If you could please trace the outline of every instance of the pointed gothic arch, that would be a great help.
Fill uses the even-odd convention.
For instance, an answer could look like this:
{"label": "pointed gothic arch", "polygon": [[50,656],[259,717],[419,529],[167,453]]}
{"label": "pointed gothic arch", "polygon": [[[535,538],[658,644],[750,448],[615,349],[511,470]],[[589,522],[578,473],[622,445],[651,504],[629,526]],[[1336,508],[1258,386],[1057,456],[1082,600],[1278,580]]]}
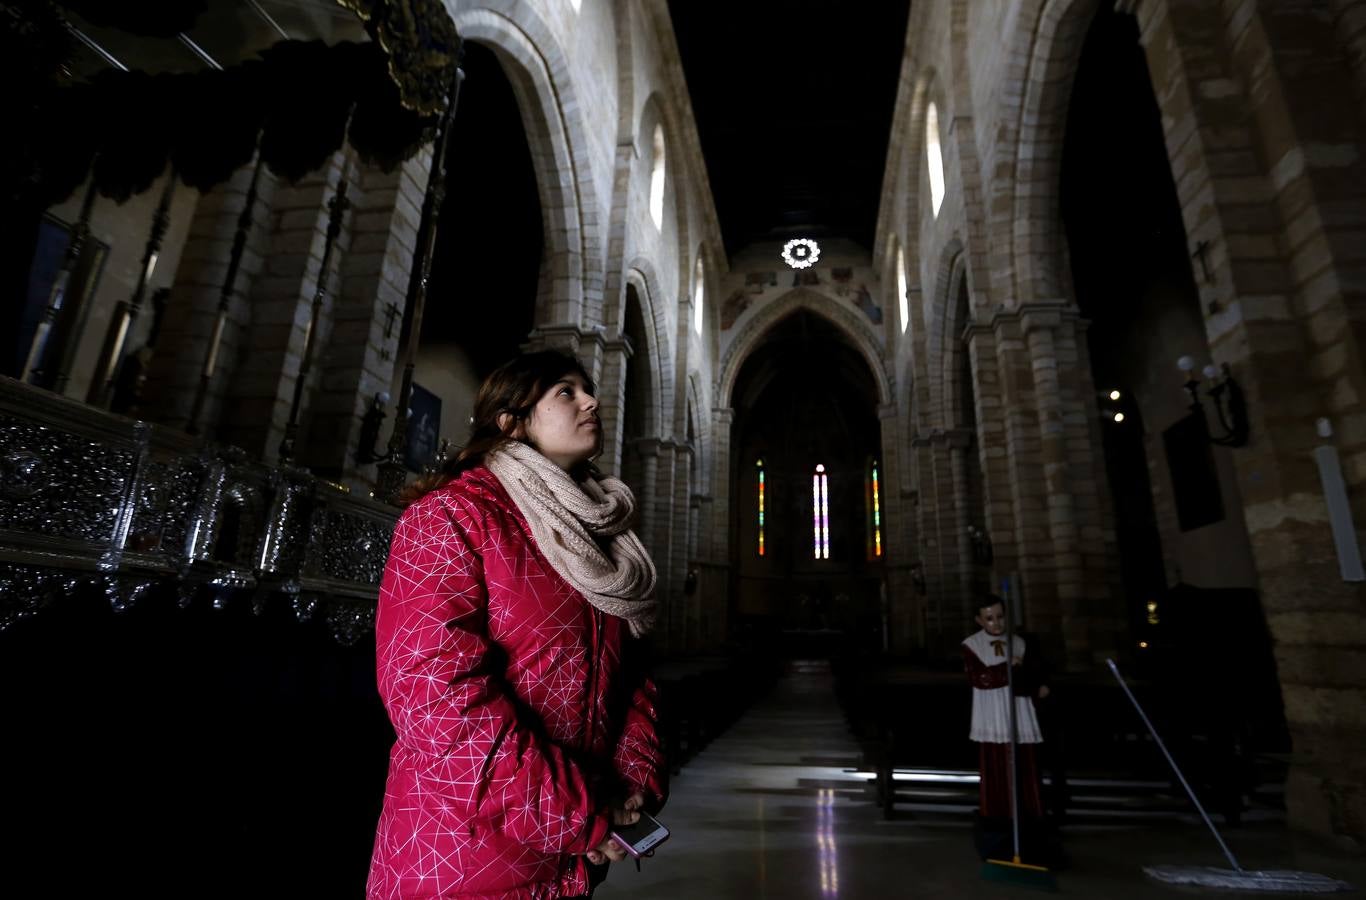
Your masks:
{"label": "pointed gothic arch", "polygon": [[513,0],[505,14],[484,8],[450,11],[457,29],[464,38],[493,48],[515,90],[536,169],[546,233],[544,275],[548,283],[548,295],[538,300],[536,325],[578,321],[585,303],[585,293],[600,283],[603,260],[595,187],[585,157],[589,143],[580,114],[580,102],[568,72],[567,57],[548,26],[524,0]]}
{"label": "pointed gothic arch", "polygon": [[761,343],[765,334],[780,321],[798,310],[808,310],[829,321],[864,359],[875,379],[878,391],[877,405],[892,403],[892,381],[887,372],[874,328],[861,313],[849,306],[837,304],[823,294],[807,288],[796,288],[764,307],[741,327],[725,351],[720,364],[717,392],[718,402],[730,405],[736,379],[744,362]]}

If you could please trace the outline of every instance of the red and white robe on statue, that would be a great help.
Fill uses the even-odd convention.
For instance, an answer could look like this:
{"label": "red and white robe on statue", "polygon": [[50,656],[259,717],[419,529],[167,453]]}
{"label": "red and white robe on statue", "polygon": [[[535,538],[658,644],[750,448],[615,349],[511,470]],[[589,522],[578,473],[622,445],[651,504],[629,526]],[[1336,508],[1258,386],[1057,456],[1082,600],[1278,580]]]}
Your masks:
{"label": "red and white robe on statue", "polygon": [[[1011,732],[1007,665],[1013,655],[1024,659],[1026,643],[1016,635],[1013,640],[1014,653],[1007,653],[1005,636],[993,636],[980,629],[961,643],[964,665],[973,689],[973,700],[970,739],[979,743],[980,780],[979,797],[982,817],[1005,818],[1010,815],[1010,792],[1009,773]],[[1015,699],[1018,742],[1017,768],[1020,783],[1019,810],[1022,817],[1043,815],[1040,783],[1033,745],[1043,742],[1030,692]],[[1015,669],[1016,691],[1022,690],[1022,665]]]}

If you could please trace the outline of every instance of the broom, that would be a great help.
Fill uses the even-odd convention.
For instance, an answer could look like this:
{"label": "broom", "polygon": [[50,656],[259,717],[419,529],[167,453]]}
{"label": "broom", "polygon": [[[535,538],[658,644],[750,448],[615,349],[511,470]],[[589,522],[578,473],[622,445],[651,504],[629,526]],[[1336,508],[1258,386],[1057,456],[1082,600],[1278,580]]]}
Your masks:
{"label": "broom", "polygon": [[1181,865],[1144,866],[1145,873],[1154,880],[1168,884],[1236,891],[1257,891],[1287,893],[1330,893],[1354,890],[1350,884],[1330,876],[1317,873],[1288,870],[1248,870],[1241,866],[1201,804],[1197,796],[1118,669],[1113,659],[1107,659],[1106,664],[1137,711],[1140,717],[1231,866],[1227,869],[1209,866]]}
{"label": "broom", "polygon": [[1007,681],[1011,742],[1009,777],[1013,856],[1011,861],[988,858],[982,869],[982,877],[987,880],[1010,883],[1055,893],[1058,889],[1055,878],[1047,868],[1023,862],[1020,853],[1017,756],[1018,732],[1016,700],[1013,687],[1013,618],[1011,612],[1010,581],[1006,579],[1002,581],[1003,604],[1006,623]]}

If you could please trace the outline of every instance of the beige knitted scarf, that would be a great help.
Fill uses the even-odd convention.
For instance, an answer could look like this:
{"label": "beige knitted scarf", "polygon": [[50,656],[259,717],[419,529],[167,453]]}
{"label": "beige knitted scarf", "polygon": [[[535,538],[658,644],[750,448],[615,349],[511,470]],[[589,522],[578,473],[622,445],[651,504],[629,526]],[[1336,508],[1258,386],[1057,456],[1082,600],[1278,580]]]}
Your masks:
{"label": "beige knitted scarf", "polygon": [[[535,541],[554,569],[598,610],[627,620],[633,635],[648,633],[654,623],[657,604],[654,594],[657,574],[652,560],[630,526],[635,500],[627,485],[616,478],[586,479],[580,483],[529,445],[511,440],[485,456],[485,465],[495,474],[531,527]],[[605,551],[595,538],[605,539]]]}

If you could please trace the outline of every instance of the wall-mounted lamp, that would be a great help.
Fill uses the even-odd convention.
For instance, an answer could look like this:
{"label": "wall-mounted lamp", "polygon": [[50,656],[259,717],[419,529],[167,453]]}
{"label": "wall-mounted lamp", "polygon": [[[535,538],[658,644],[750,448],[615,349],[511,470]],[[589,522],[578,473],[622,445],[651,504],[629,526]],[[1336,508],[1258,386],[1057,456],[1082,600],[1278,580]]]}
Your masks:
{"label": "wall-mounted lamp", "polygon": [[355,458],[358,465],[363,465],[389,460],[390,453],[380,454],[376,448],[385,415],[385,408],[390,400],[388,392],[380,392],[375,395],[370,406],[363,415]]}
{"label": "wall-mounted lamp", "polygon": [[[1239,447],[1245,446],[1250,435],[1245,397],[1241,388],[1233,378],[1228,363],[1217,368],[1212,364],[1205,365],[1201,373],[1210,384],[1205,390],[1213,403],[1223,434],[1209,434],[1211,442],[1224,446]],[[1196,363],[1191,356],[1181,356],[1176,364],[1186,377],[1184,386],[1190,396],[1192,413],[1207,421],[1199,391],[1201,380],[1196,373]]]}
{"label": "wall-mounted lamp", "polygon": [[1123,397],[1122,392],[1118,389],[1111,389],[1107,391],[1098,392],[1102,404],[1101,411],[1104,420],[1116,423],[1124,423],[1126,414],[1117,407]]}
{"label": "wall-mounted lamp", "polygon": [[991,564],[994,560],[994,549],[989,536],[984,529],[978,528],[974,525],[969,525],[967,529],[971,545],[972,558],[976,564],[986,566]]}

